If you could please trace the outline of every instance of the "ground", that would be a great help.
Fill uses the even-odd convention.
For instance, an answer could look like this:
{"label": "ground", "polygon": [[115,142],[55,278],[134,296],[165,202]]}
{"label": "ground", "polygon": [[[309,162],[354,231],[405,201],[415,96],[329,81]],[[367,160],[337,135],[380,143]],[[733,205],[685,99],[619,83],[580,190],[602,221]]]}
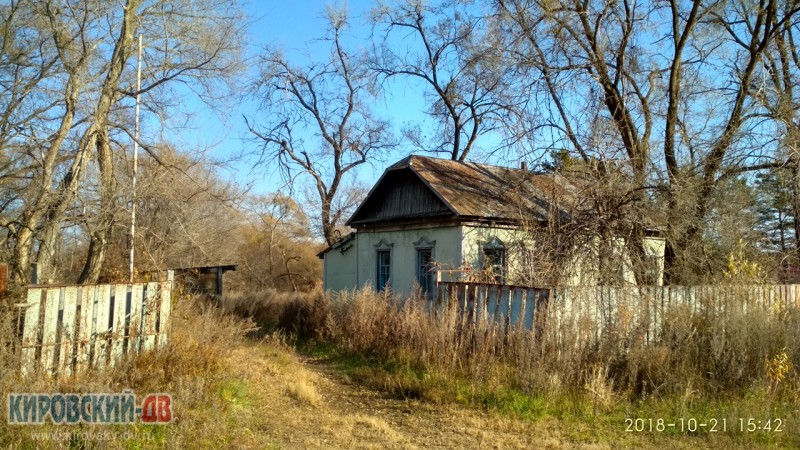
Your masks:
{"label": "ground", "polygon": [[664,448],[709,448],[730,447],[734,443],[721,436],[722,440],[703,438],[672,440],[668,437],[639,436],[624,432],[622,423],[617,430],[593,430],[591,425],[567,423],[554,419],[532,421],[510,418],[487,411],[455,405],[437,405],[418,400],[394,398],[385,393],[351,382],[329,362],[299,355],[289,348],[261,343],[252,343],[232,351],[229,358],[233,379],[241,380],[231,384],[222,395],[230,404],[229,414],[240,429],[231,445],[244,448],[323,448],[327,449],[428,448],[540,448],[547,449]]}
{"label": "ground", "polygon": [[[476,405],[398,397],[398,390],[387,386],[377,389],[355,381],[335,358],[312,356],[300,352],[271,335],[263,340],[225,341],[224,362],[210,373],[204,369],[188,373],[193,366],[183,361],[185,375],[168,385],[155,382],[173,395],[173,422],[167,425],[117,425],[108,427],[87,425],[66,428],[62,425],[0,428],[0,447],[23,448],[110,448],[127,449],[160,448],[323,449],[487,449],[566,449],[671,448],[675,449],[758,448],[797,448],[797,440],[788,437],[767,440],[751,435],[697,433],[696,435],[628,432],[621,414],[594,415],[590,412],[578,416],[556,417],[545,415],[524,418]],[[77,390],[103,391],[87,385]],[[75,386],[52,389],[68,392]],[[146,367],[159,367],[155,360]],[[148,386],[141,392],[155,392]],[[174,358],[171,363],[182,364]]]}

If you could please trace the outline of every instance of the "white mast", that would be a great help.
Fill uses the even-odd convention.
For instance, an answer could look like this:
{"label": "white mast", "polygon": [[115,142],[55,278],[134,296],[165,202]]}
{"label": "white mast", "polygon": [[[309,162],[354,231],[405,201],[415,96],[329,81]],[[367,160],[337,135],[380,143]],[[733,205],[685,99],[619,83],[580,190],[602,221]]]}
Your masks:
{"label": "white mast", "polygon": [[130,283],[134,283],[134,263],[135,233],[136,207],[136,185],[138,166],[138,151],[139,129],[139,116],[140,108],[139,104],[140,96],[139,92],[141,89],[141,71],[142,49],[142,35],[139,33],[138,40],[137,77],[137,87],[135,113],[134,146],[133,161],[132,190],[131,224],[130,239],[130,250],[129,265]]}

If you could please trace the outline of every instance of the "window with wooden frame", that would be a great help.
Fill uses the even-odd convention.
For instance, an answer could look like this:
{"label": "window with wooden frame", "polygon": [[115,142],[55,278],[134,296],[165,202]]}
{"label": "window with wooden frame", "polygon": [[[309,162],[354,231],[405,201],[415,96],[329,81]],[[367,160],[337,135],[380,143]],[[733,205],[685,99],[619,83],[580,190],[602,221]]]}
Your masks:
{"label": "window with wooden frame", "polygon": [[435,242],[423,236],[419,241],[413,243],[416,249],[416,280],[423,295],[431,294],[435,290],[434,251]]}
{"label": "window with wooden frame", "polygon": [[435,281],[433,278],[433,250],[430,248],[419,248],[417,251],[417,280],[422,294],[428,294],[432,292]]}
{"label": "window with wooden frame", "polygon": [[391,250],[393,246],[382,239],[376,246],[376,287],[377,291],[384,291],[391,283]]}
{"label": "window with wooden frame", "polygon": [[483,257],[482,269],[486,272],[488,282],[501,284],[506,281],[507,263],[507,256],[506,247],[500,239],[495,237],[482,245],[482,259]]}

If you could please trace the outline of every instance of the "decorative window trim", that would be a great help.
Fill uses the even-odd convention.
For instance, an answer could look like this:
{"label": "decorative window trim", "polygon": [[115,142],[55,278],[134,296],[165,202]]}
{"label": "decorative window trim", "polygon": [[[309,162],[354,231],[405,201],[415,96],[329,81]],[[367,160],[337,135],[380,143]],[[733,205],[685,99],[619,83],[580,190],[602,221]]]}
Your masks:
{"label": "decorative window trim", "polygon": [[485,249],[496,250],[502,249],[506,251],[507,247],[504,242],[497,237],[494,236],[487,240],[481,243],[481,250]]}
{"label": "decorative window trim", "polygon": [[435,240],[431,240],[426,236],[422,236],[419,240],[413,243],[413,244],[416,249],[435,248],[436,241]]}
{"label": "decorative window trim", "polygon": [[394,245],[394,243],[390,243],[384,238],[383,238],[379,241],[380,242],[374,245],[374,246],[376,250],[389,250],[393,249]]}

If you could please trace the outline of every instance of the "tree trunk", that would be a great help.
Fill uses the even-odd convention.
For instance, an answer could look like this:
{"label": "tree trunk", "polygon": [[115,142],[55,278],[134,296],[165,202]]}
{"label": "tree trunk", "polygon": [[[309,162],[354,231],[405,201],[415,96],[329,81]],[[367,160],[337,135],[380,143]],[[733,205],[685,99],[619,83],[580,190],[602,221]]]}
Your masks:
{"label": "tree trunk", "polygon": [[112,106],[117,99],[119,81],[128,57],[132,52],[134,40],[135,23],[140,0],[128,0],[126,6],[119,37],[116,42],[110,63],[108,73],[103,85],[94,120],[94,125],[96,132],[92,143],[96,153],[100,176],[100,210],[95,229],[90,235],[90,241],[86,263],[78,281],[80,283],[97,283],[105,260],[108,243],[112,234],[116,204],[115,200],[116,188],[116,181],[114,177],[113,159],[108,132],[108,118]]}
{"label": "tree trunk", "polygon": [[78,281],[80,283],[97,283],[105,261],[108,243],[111,238],[116,210],[116,203],[115,199],[116,189],[111,151],[107,136],[103,131],[97,136],[97,150],[101,189],[101,198],[99,216],[94,230],[90,235],[90,242],[86,262]]}
{"label": "tree trunk", "polygon": [[10,285],[13,287],[20,287],[24,286],[30,282],[30,256],[32,243],[33,233],[31,229],[27,227],[22,227],[13,235],[16,241],[12,253],[12,261],[10,273]]}

